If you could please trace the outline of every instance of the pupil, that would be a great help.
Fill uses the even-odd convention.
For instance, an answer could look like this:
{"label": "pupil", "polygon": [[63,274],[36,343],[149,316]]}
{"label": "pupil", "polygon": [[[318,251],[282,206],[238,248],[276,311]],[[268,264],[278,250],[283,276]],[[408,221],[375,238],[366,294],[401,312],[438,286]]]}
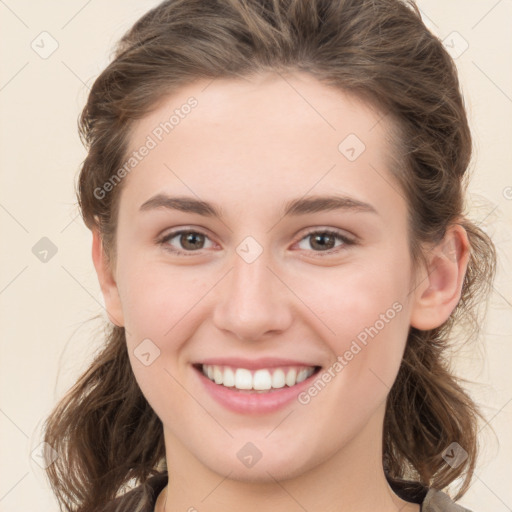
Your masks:
{"label": "pupil", "polygon": [[[194,242],[200,241],[202,236],[202,235],[199,234],[189,233],[187,234],[182,236],[182,245],[187,248],[196,249],[199,247],[195,246],[194,247]],[[184,242],[183,244],[183,240],[184,238]]]}
{"label": "pupil", "polygon": [[[333,240],[333,238],[331,235],[327,234],[322,234],[318,235],[314,235],[314,241],[312,245],[318,244],[319,247],[324,249],[329,245],[330,247],[330,242],[334,241]],[[322,239],[328,239],[329,241],[328,243],[324,242],[318,241]]]}

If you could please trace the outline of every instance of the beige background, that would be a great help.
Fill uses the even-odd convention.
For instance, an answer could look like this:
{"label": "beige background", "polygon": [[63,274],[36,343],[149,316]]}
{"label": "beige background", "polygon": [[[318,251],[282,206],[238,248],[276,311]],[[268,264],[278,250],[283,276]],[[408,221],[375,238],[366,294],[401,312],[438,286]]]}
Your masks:
{"label": "beige background", "polygon": [[[108,61],[113,44],[140,15],[158,2],[146,0],[71,0],[65,1],[0,0],[1,67],[0,76],[0,223],[2,242],[0,269],[0,368],[0,511],[54,511],[58,510],[37,457],[41,423],[57,400],[85,367],[102,337],[98,335],[104,315],[101,296],[90,255],[92,237],[79,218],[75,203],[74,183],[85,152],[77,137],[76,120],[93,80]],[[428,26],[460,54],[457,60],[475,139],[474,177],[471,187],[471,216],[493,235],[500,252],[499,272],[481,342],[461,351],[456,361],[458,372],[474,382],[470,389],[490,423],[481,429],[483,449],[473,484],[460,503],[476,511],[504,512],[512,510],[511,466],[512,446],[512,371],[512,289],[511,282],[512,174],[511,170],[512,120],[512,2],[508,0],[422,0],[418,2]],[[58,251],[43,263],[32,251],[42,237],[47,237]],[[59,47],[49,56],[53,44]],[[96,314],[100,319],[88,321]]]}

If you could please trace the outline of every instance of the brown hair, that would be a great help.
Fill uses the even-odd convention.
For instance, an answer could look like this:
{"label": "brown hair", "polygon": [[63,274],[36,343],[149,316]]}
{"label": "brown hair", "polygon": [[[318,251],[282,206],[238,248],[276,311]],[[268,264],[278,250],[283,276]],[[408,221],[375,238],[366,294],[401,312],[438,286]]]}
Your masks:
{"label": "brown hair", "polygon": [[[415,263],[424,256],[423,245],[440,242],[449,226],[458,223],[466,229],[471,247],[469,264],[460,301],[448,321],[437,329],[421,331],[411,327],[398,377],[388,396],[383,439],[383,465],[390,479],[410,479],[441,489],[463,475],[457,499],[467,490],[476,464],[478,409],[448,367],[448,338],[455,323],[477,331],[479,304],[484,303],[494,277],[496,253],[490,238],[464,215],[464,196],[471,153],[471,138],[455,66],[439,39],[427,30],[413,1],[396,0],[167,0],[143,16],[121,39],[113,61],[95,81],[80,119],[80,134],[89,151],[80,171],[77,195],[84,222],[91,229],[99,229],[110,264],[115,266],[115,236],[121,183],[99,200],[95,192],[119,170],[126,156],[130,133],[135,121],[149,113],[164,96],[198,79],[245,77],[261,71],[303,71],[323,82],[371,102],[392,119],[399,135],[395,153],[398,165],[393,170],[408,204],[411,254]],[[166,466],[162,424],[140,391],[129,364],[124,329],[109,324],[104,348],[46,421],[45,439],[60,456],[46,471],[61,505],[68,511],[90,512],[100,509],[132,482],[143,483]],[[446,464],[441,454],[454,441],[468,453],[467,459],[456,468]]]}

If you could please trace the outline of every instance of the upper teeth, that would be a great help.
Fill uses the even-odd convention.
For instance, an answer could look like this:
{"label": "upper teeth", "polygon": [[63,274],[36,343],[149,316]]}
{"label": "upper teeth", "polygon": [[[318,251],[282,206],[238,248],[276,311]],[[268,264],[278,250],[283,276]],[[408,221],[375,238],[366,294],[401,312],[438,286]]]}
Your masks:
{"label": "upper teeth", "polygon": [[206,365],[202,365],[202,370],[203,374],[216,383],[228,387],[234,387],[241,390],[268,390],[272,388],[278,389],[286,386],[292,386],[303,381],[313,374],[316,368],[312,367],[295,367],[264,369],[260,369],[253,372],[250,370],[242,368],[233,368],[228,366]]}

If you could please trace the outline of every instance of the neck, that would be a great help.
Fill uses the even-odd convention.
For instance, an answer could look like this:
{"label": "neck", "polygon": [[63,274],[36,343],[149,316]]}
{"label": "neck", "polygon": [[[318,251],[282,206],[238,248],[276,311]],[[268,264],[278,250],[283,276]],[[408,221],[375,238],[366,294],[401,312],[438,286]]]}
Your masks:
{"label": "neck", "polygon": [[168,431],[164,429],[168,464],[169,483],[159,497],[155,512],[175,512],[180,511],[199,512],[239,512],[241,502],[245,512],[260,512],[268,510],[279,510],[283,512],[354,512],[373,512],[377,510],[384,512],[419,512],[419,506],[402,500],[393,492],[386,479],[382,465],[382,427],[383,413],[372,418],[363,430],[340,450],[310,469],[293,478],[277,480],[267,471],[266,476],[256,482],[237,480],[213,471],[198,460]]}

